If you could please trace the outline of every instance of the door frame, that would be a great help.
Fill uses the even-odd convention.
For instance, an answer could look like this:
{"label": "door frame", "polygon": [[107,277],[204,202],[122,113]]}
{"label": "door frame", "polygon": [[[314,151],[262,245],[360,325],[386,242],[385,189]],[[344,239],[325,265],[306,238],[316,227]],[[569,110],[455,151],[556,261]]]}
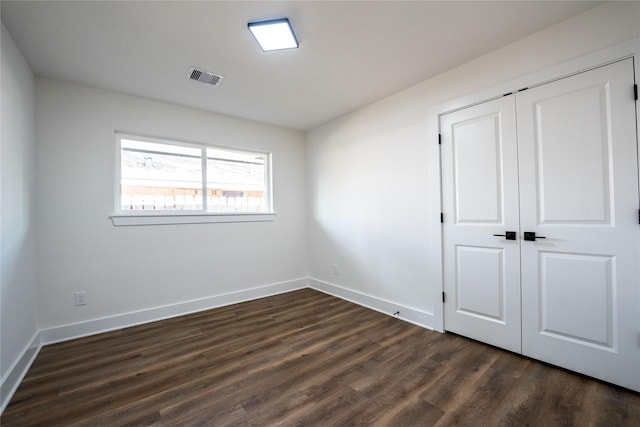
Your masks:
{"label": "door frame", "polygon": [[[426,141],[428,145],[428,153],[427,164],[429,172],[429,179],[428,188],[430,196],[430,205],[437,209],[429,220],[429,227],[432,238],[430,244],[430,282],[434,284],[433,289],[433,329],[440,332],[444,332],[444,305],[442,298],[444,287],[443,240],[441,218],[436,212],[442,212],[441,162],[439,145],[440,119],[442,115],[485,102],[528,88],[538,86],[625,59],[633,58],[636,84],[640,84],[640,36],[613,46],[551,67],[544,70],[521,77],[487,89],[452,100],[429,109],[427,115],[427,128],[430,132],[426,136]],[[640,136],[640,101],[636,101],[636,134]],[[640,165],[640,150],[638,150],[638,161]]]}

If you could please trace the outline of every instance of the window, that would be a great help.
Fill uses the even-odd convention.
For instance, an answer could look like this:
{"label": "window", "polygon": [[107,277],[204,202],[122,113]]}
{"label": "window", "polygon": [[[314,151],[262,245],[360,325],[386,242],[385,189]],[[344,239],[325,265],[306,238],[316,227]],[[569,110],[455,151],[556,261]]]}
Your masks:
{"label": "window", "polygon": [[[270,153],[248,151],[121,134],[117,132],[116,214],[111,217],[115,225],[152,224],[165,223],[159,217],[181,217],[179,221],[168,219],[167,223],[186,222],[201,222],[269,220],[259,215],[272,214],[270,168]],[[137,217],[138,219],[121,224],[121,217]],[[217,219],[203,220],[203,216],[221,216]],[[148,221],[140,221],[141,217],[156,217]],[[189,219],[189,215],[198,217]]]}

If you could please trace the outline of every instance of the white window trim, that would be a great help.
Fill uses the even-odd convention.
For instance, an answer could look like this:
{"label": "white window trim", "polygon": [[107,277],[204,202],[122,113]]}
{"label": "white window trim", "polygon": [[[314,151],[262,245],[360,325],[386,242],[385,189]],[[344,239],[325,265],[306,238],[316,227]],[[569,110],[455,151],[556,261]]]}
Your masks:
{"label": "white window trim", "polygon": [[[259,150],[178,141],[172,139],[151,137],[116,131],[115,136],[115,157],[114,202],[115,212],[108,216],[114,226],[159,225],[246,222],[262,222],[275,220],[276,214],[273,209],[273,192],[271,162],[271,153]],[[121,210],[121,139],[132,139],[147,142],[174,145],[200,149],[202,153],[203,173],[203,188],[206,188],[206,170],[207,164],[206,151],[207,147],[226,149],[231,151],[257,153],[265,154],[268,160],[265,165],[265,176],[268,189],[265,202],[268,212],[253,213],[249,212],[227,212],[221,213],[207,212],[207,198],[203,196],[203,209],[195,211],[129,211]]]}
{"label": "white window trim", "polygon": [[203,213],[195,214],[150,214],[146,213],[144,214],[134,214],[130,215],[120,214],[113,214],[109,216],[114,226],[160,225],[181,224],[223,223],[240,222],[258,222],[271,221],[275,220],[276,213],[265,213],[249,214],[245,213],[231,214],[207,214]]}

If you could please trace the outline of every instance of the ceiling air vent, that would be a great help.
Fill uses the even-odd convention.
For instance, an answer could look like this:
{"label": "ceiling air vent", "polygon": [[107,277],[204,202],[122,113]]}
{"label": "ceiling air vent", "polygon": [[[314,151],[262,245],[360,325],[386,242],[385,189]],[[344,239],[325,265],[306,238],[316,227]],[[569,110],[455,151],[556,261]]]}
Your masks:
{"label": "ceiling air vent", "polygon": [[191,67],[186,77],[191,80],[197,81],[214,86],[218,86],[224,77],[222,75],[218,75],[207,71],[201,70]]}

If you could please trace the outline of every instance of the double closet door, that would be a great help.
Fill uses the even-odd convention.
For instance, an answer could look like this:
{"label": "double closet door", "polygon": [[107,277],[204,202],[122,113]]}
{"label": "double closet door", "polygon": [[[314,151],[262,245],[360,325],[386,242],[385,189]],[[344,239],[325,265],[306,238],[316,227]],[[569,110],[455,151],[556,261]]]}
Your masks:
{"label": "double closet door", "polygon": [[628,59],[441,116],[440,126],[442,138],[443,257],[445,329],[456,333],[635,390],[640,391],[640,240],[637,138],[636,134],[633,61]]}

